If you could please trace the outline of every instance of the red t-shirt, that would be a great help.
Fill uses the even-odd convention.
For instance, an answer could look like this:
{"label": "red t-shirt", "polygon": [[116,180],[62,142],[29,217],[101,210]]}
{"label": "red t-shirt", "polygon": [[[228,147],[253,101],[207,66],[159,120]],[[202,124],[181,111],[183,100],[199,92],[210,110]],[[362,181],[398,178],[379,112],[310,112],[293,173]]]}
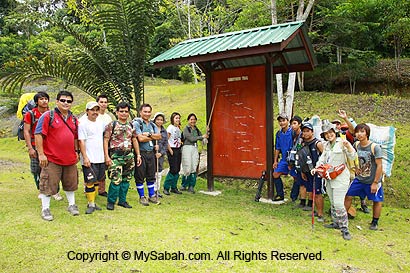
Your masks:
{"label": "red t-shirt", "polygon": [[[43,134],[43,150],[49,161],[59,165],[67,166],[72,165],[77,163],[77,155],[75,149],[74,141],[78,138],[78,130],[77,126],[74,122],[73,116],[70,111],[69,116],[66,121],[67,125],[65,123],[61,115],[55,109],[53,123],[49,127],[50,115],[50,111],[48,111],[42,115],[38,122],[35,132],[35,134]],[[67,127],[70,126],[71,130]]]}
{"label": "red t-shirt", "polygon": [[35,146],[34,135],[35,129],[37,125],[38,121],[42,114],[42,113],[39,112],[38,108],[34,108],[30,111],[32,111],[34,115],[34,120],[35,118],[33,125],[32,124],[32,117],[29,111],[24,115],[24,123],[29,124],[30,124],[31,128],[30,133],[31,139],[31,143],[34,148]]}

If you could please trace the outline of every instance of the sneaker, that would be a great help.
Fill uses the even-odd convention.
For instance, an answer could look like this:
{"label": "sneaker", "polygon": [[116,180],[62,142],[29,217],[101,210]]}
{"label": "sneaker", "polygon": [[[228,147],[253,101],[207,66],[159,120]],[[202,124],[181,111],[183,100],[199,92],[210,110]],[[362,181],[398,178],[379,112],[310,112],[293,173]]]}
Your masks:
{"label": "sneaker", "polygon": [[305,205],[302,209],[304,211],[311,211],[312,209],[312,207],[310,206]]}
{"label": "sneaker", "polygon": [[284,196],[278,196],[278,195],[274,197],[272,201],[283,201],[284,200]]}
{"label": "sneaker", "polygon": [[188,189],[188,188],[183,186],[178,190],[183,191],[187,191]]}
{"label": "sneaker", "polygon": [[149,206],[149,204],[146,198],[145,197],[144,195],[143,197],[141,197],[139,201],[141,205],[142,204],[144,206]]}
{"label": "sneaker", "polygon": [[108,193],[107,192],[103,192],[98,194],[101,196],[106,197],[108,196]]}
{"label": "sneaker", "polygon": [[176,188],[171,188],[170,192],[177,194],[182,194],[182,192],[181,192]]}
{"label": "sneaker", "polygon": [[165,189],[164,188],[163,193],[166,195],[170,195],[170,194],[169,190]]}
{"label": "sneaker", "polygon": [[369,214],[370,213],[369,209],[366,204],[362,204],[361,207],[361,209],[364,213]]}
{"label": "sneaker", "polygon": [[378,230],[378,224],[374,223],[371,223],[370,227],[368,228],[371,230]]}
{"label": "sneaker", "polygon": [[95,207],[87,206],[87,210],[86,210],[85,214],[91,214],[95,211]]}
{"label": "sneaker", "polygon": [[131,206],[126,202],[122,202],[117,204],[119,205],[117,206],[121,206],[125,208],[132,208],[132,206]]}
{"label": "sneaker", "polygon": [[342,231],[342,235],[344,240],[351,240],[351,233],[350,235],[349,231]]}
{"label": "sneaker", "polygon": [[67,210],[74,216],[78,216],[79,215],[79,211],[77,205],[76,204],[68,206]]}
{"label": "sneaker", "polygon": [[155,194],[158,198],[162,198],[163,197],[158,190],[157,192],[156,190]]}
{"label": "sneaker", "polygon": [[295,204],[295,208],[299,208],[303,209],[305,206],[305,205],[300,203],[296,205]]}
{"label": "sneaker", "polygon": [[114,203],[112,203],[108,202],[106,207],[108,211],[109,210],[114,210]]}
{"label": "sneaker", "polygon": [[324,222],[324,217],[322,216],[317,216],[317,222]]}
{"label": "sneaker", "polygon": [[62,201],[64,198],[58,193],[54,195],[51,196],[57,201]]}
{"label": "sneaker", "polygon": [[190,186],[187,191],[192,193],[193,195],[195,192],[194,187]]}
{"label": "sneaker", "polygon": [[160,202],[157,198],[156,196],[151,196],[153,197],[149,197],[148,200],[150,202],[154,204],[160,204]]}
{"label": "sneaker", "polygon": [[102,210],[101,207],[97,206],[97,204],[95,204],[94,207],[95,210]]}
{"label": "sneaker", "polygon": [[336,223],[332,222],[331,224],[325,224],[324,227],[326,228],[339,229],[339,227]]}
{"label": "sneaker", "polygon": [[42,214],[41,215],[43,220],[50,221],[54,220],[53,219],[53,216],[48,208],[44,210],[42,210]]}

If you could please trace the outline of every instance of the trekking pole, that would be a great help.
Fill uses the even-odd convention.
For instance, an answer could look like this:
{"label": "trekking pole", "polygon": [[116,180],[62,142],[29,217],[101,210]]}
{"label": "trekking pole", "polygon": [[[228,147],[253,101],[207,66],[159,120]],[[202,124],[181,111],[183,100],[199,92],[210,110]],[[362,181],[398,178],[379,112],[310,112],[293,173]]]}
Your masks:
{"label": "trekking pole", "polygon": [[314,223],[315,217],[314,217],[315,201],[315,175],[313,175],[313,182],[312,199],[312,213],[311,211],[312,215],[312,231],[314,231]]}
{"label": "trekking pole", "polygon": [[[158,175],[159,169],[159,157],[158,159],[156,155],[155,154],[156,164],[156,181],[157,187],[156,196],[158,201],[159,196],[160,182],[158,178],[159,174]],[[158,139],[157,141],[156,139],[156,146],[157,146],[156,151],[158,154],[159,150]]]}

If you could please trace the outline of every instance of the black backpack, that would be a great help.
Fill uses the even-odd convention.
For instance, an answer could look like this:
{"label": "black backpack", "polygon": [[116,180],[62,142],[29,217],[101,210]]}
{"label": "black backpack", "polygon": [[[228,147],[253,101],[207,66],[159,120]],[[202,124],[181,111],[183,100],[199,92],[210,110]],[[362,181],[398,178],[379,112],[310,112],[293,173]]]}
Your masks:
{"label": "black backpack", "polygon": [[312,158],[311,149],[312,145],[318,146],[316,144],[320,141],[317,139],[315,139],[308,143],[307,143],[297,152],[295,166],[298,171],[304,173],[308,173],[314,168]]}

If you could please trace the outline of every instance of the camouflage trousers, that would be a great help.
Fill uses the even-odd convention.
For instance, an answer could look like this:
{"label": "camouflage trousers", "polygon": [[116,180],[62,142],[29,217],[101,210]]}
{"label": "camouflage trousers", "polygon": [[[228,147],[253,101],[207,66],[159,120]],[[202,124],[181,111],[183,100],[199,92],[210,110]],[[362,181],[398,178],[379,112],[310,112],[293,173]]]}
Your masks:
{"label": "camouflage trousers", "polygon": [[119,155],[113,154],[111,157],[112,161],[112,165],[108,167],[108,176],[111,181],[108,192],[107,202],[111,203],[115,203],[118,197],[118,202],[121,203],[126,202],[126,197],[129,187],[129,183],[132,178],[135,165],[134,156],[133,152],[126,155]]}

